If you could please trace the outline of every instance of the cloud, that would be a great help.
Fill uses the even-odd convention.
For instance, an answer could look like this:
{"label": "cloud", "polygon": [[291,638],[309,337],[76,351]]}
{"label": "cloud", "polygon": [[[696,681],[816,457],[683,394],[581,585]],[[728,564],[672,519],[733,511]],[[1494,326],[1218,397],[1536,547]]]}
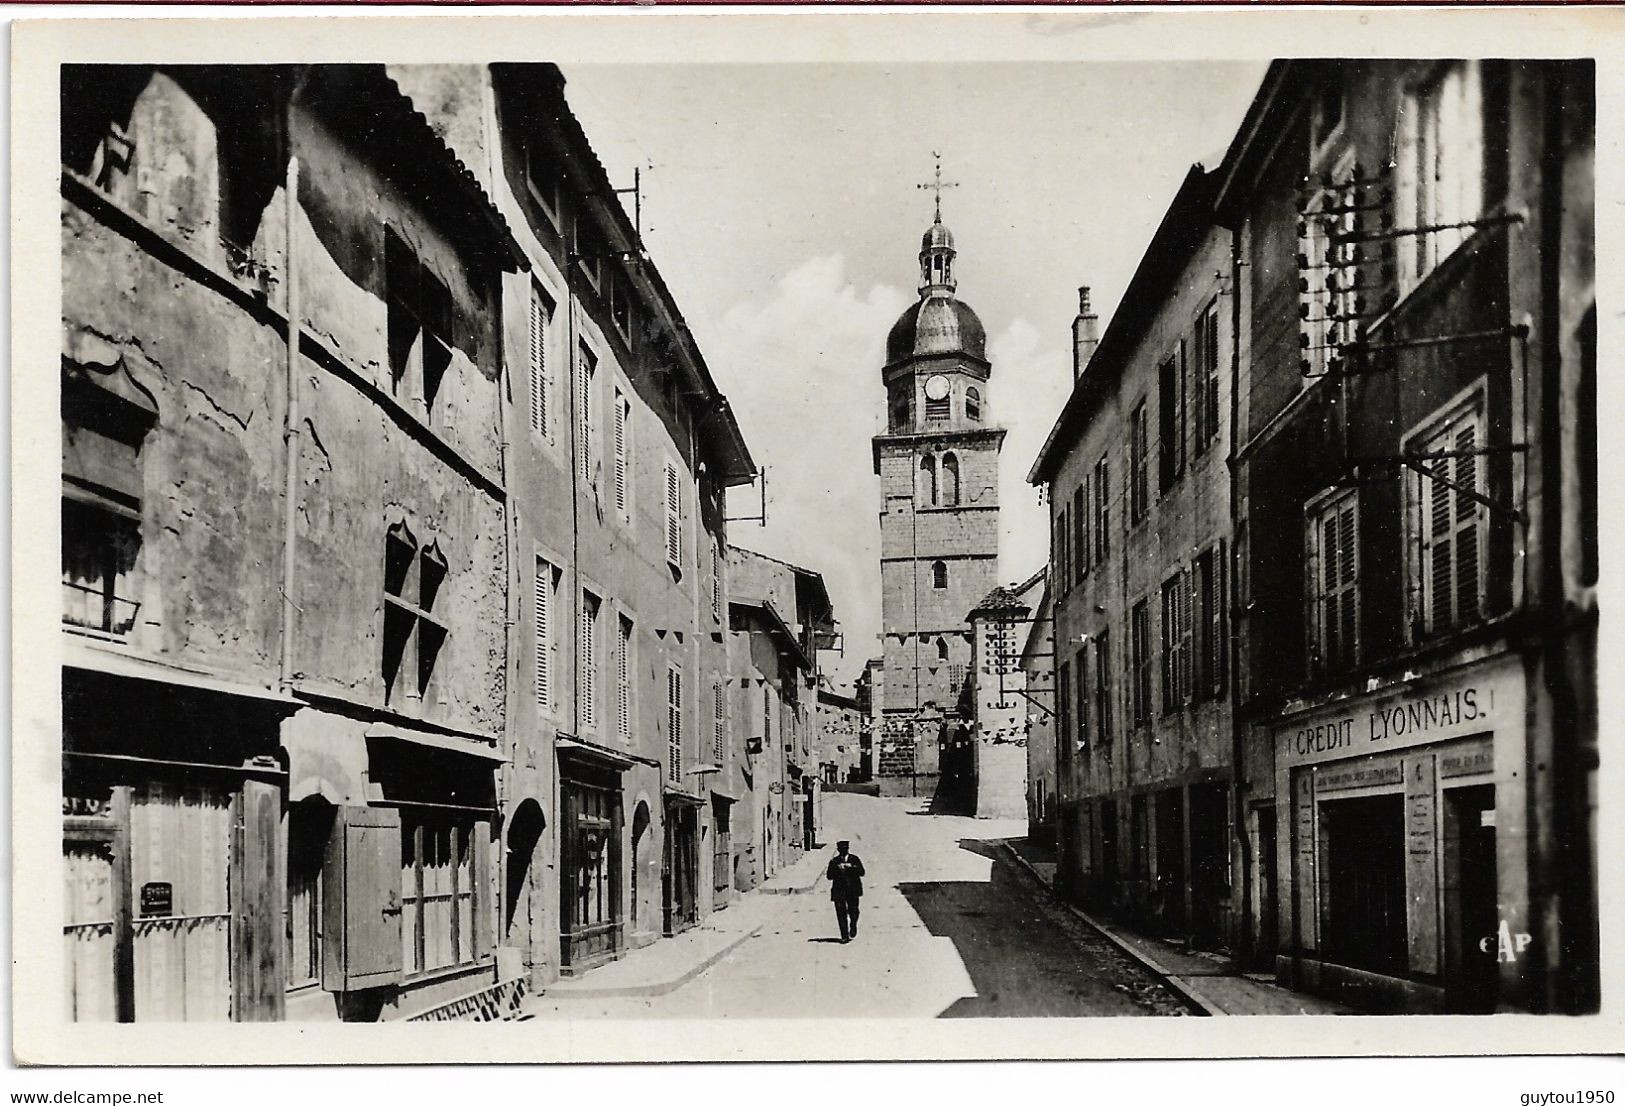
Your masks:
{"label": "cloud", "polygon": [[[880,430],[885,398],[880,377],[886,332],[914,295],[887,284],[861,290],[847,278],[844,256],[835,254],[811,258],[775,280],[761,295],[732,305],[707,332],[707,358],[734,408],[756,462],[768,469],[768,524],[733,523],[729,540],[823,573],[845,635],[845,657],[834,666],[837,679],[850,680],[879,648],[879,485],[872,468],[871,437]],[[739,489],[730,501],[730,515],[754,514],[759,503],[755,489]]]}
{"label": "cloud", "polygon": [[1036,489],[1025,478],[1071,389],[1070,333],[1064,333],[1059,339],[1049,336],[1020,317],[989,341],[989,356],[993,364],[990,382],[993,420],[1008,429],[1001,456],[1000,483],[1001,525],[1001,579],[1009,582],[1027,578],[1048,558],[1048,516]]}

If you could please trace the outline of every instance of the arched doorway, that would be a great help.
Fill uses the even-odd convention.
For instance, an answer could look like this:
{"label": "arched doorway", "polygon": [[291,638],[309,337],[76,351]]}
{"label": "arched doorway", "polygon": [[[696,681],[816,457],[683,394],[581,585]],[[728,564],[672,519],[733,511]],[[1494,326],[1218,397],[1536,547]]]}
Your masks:
{"label": "arched doorway", "polygon": [[639,933],[644,915],[641,900],[646,881],[643,877],[653,860],[653,838],[650,832],[651,813],[648,803],[640,800],[634,812],[632,826],[632,856],[630,898],[631,932]]}
{"label": "arched doorway", "polygon": [[507,830],[506,885],[504,929],[505,941],[530,947],[535,924],[534,907],[530,878],[537,848],[547,825],[540,804],[535,799],[526,798],[515,810]]}

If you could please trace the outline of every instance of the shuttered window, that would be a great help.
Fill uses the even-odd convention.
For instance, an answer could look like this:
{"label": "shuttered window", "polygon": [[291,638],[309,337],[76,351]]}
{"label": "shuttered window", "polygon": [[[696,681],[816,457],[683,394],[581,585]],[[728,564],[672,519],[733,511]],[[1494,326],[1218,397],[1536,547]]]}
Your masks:
{"label": "shuttered window", "polygon": [[590,482],[593,477],[595,441],[593,431],[593,396],[596,371],[596,358],[586,346],[582,345],[578,352],[578,393],[577,404],[579,460],[581,480]]}
{"label": "shuttered window", "polygon": [[1482,446],[1482,415],[1477,407],[1463,408],[1411,444],[1408,451],[1423,453],[1428,474],[1411,477],[1412,513],[1419,541],[1415,567],[1419,569],[1420,587],[1412,589],[1421,603],[1420,622],[1424,636],[1438,635],[1477,620],[1482,611],[1486,511],[1472,496],[1484,494],[1484,457],[1477,452]]}
{"label": "shuttered window", "polygon": [[1056,517],[1057,571],[1058,591],[1063,594],[1069,589],[1072,577],[1071,562],[1072,558],[1071,541],[1071,528],[1069,524],[1068,509],[1063,503]]}
{"label": "shuttered window", "polygon": [[548,389],[546,355],[546,332],[551,309],[541,289],[533,285],[531,289],[529,329],[529,373],[531,416],[531,430],[544,436],[549,433],[548,416]]}
{"label": "shuttered window", "polygon": [[597,629],[601,603],[598,597],[583,591],[580,615],[579,666],[580,675],[579,712],[581,726],[586,730],[596,727],[596,709],[598,694],[598,652]]}
{"label": "shuttered window", "polygon": [[1190,571],[1181,570],[1166,580],[1162,589],[1162,659],[1163,711],[1170,712],[1180,709],[1190,701],[1192,677],[1192,592]]}
{"label": "shuttered window", "polygon": [[1225,600],[1224,579],[1224,546],[1222,542],[1199,555],[1196,565],[1197,622],[1192,632],[1200,637],[1199,669],[1195,693],[1216,698],[1224,693],[1226,681]]}
{"label": "shuttered window", "polygon": [[557,580],[555,567],[539,556],[535,562],[533,594],[535,690],[537,707],[547,711],[554,706],[552,683],[554,640],[552,619]]}
{"label": "shuttered window", "polygon": [[675,568],[681,568],[682,558],[681,525],[681,488],[677,466],[667,461],[664,467],[665,499],[665,548],[667,561]]}
{"label": "shuttered window", "polygon": [[713,684],[713,754],[716,764],[720,766],[724,763],[726,750],[725,731],[725,714],[724,691],[722,683],[718,681]]}
{"label": "shuttered window", "polygon": [[1103,456],[1097,463],[1095,467],[1094,500],[1094,563],[1100,563],[1110,556],[1110,533],[1109,460]]}
{"label": "shuttered window", "polygon": [[1129,448],[1130,468],[1130,524],[1137,524],[1145,519],[1148,508],[1147,459],[1148,448],[1147,435],[1147,417],[1145,401],[1141,400],[1135,407],[1131,415]]}
{"label": "shuttered window", "polygon": [[711,611],[714,621],[721,622],[723,614],[723,560],[719,544],[713,540],[711,544],[711,565],[710,584]]}
{"label": "shuttered window", "polygon": [[631,737],[632,688],[631,677],[632,664],[631,653],[633,645],[633,622],[622,614],[618,619],[618,633],[616,659],[617,701],[616,734],[622,742],[629,742]]}
{"label": "shuttered window", "polygon": [[1306,531],[1307,545],[1308,593],[1311,605],[1308,615],[1310,663],[1311,672],[1324,673],[1338,670],[1359,657],[1359,555],[1357,491],[1348,490],[1316,505],[1309,515]]}
{"label": "shuttered window", "polygon": [[1071,728],[1072,704],[1071,700],[1072,682],[1070,676],[1070,665],[1066,662],[1061,662],[1057,669],[1057,681],[1055,694],[1057,733],[1057,749],[1059,764],[1063,774],[1070,769],[1072,746],[1068,738]]}
{"label": "shuttered window", "polygon": [[668,778],[672,783],[681,785],[683,778],[683,718],[682,673],[675,665],[668,667],[667,691],[668,695],[668,715],[667,719],[668,737]]}
{"label": "shuttered window", "polygon": [[1075,720],[1076,740],[1079,749],[1086,749],[1088,745],[1090,712],[1089,699],[1089,671],[1087,655],[1087,645],[1082,645],[1077,652],[1074,673],[1076,682],[1075,709]]}
{"label": "shuttered window", "polygon": [[1194,333],[1194,385],[1191,453],[1199,456],[1219,433],[1219,394],[1218,305],[1216,300],[1208,305],[1197,322]]}
{"label": "shuttered window", "polygon": [[1100,742],[1108,742],[1112,740],[1113,720],[1110,645],[1109,632],[1103,629],[1095,640],[1095,714]]}
{"label": "shuttered window", "polygon": [[1130,673],[1133,719],[1135,725],[1143,724],[1150,719],[1152,707],[1151,670],[1152,665],[1150,633],[1149,609],[1147,600],[1141,600],[1132,608],[1130,623]]}
{"label": "shuttered window", "polygon": [[1407,291],[1470,236],[1473,229],[1451,225],[1481,218],[1484,205],[1485,150],[1484,102],[1478,62],[1456,62],[1440,70],[1431,80],[1407,94],[1401,109],[1396,168],[1395,197],[1399,226],[1406,229],[1439,228],[1410,236],[1398,253],[1401,289]]}
{"label": "shuttered window", "polygon": [[629,512],[629,484],[630,422],[631,413],[630,404],[618,387],[615,392],[613,439],[613,499],[615,510],[625,517]]}
{"label": "shuttered window", "polygon": [[1072,523],[1073,572],[1072,579],[1073,583],[1081,583],[1087,573],[1089,562],[1089,554],[1087,536],[1086,492],[1087,478],[1074,489],[1071,509]]}

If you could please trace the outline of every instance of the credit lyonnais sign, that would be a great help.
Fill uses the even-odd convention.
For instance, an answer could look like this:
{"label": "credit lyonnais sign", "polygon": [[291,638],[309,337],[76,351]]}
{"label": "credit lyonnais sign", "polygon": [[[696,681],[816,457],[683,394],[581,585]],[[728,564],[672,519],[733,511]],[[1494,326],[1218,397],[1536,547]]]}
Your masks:
{"label": "credit lyonnais sign", "polygon": [[1338,759],[1464,737],[1521,721],[1522,684],[1517,668],[1479,672],[1455,680],[1412,686],[1379,696],[1342,703],[1332,710],[1303,715],[1276,729],[1280,762],[1287,765]]}

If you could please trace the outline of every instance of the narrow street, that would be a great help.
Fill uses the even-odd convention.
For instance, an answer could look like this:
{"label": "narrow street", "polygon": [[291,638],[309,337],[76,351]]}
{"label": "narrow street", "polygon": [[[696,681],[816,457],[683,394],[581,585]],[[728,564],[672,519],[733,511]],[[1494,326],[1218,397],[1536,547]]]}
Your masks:
{"label": "narrow street", "polygon": [[1025,824],[924,814],[924,801],[832,794],[824,799],[822,841],[848,839],[868,870],[858,938],[840,945],[824,879],[804,894],[771,896],[769,919],[761,930],[691,982],[667,994],[648,998],[542,997],[531,1008],[537,1018],[800,1017],[1047,1017],[1179,1014],[1186,1012],[1178,997],[1091,929],[1049,901],[1037,883],[1008,859],[999,840],[1024,834]]}

